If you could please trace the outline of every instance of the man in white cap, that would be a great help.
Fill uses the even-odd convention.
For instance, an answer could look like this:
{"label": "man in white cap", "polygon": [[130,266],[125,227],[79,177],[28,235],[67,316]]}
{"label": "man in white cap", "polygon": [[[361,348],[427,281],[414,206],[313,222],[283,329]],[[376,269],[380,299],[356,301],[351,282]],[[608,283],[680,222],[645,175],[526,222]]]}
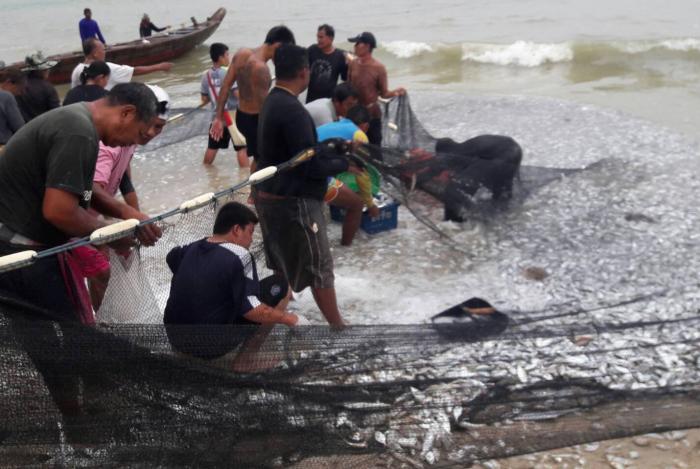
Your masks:
{"label": "man in white cap", "polygon": [[[110,147],[100,141],[98,156],[93,179],[91,209],[93,215],[101,214],[107,216],[120,219],[136,219],[142,221],[151,218],[135,207],[116,198],[116,194],[119,189],[120,183],[125,173],[130,172],[130,162],[138,145]],[[109,260],[106,249],[100,250],[90,247],[77,248],[76,255],[80,258],[84,276],[88,278],[93,309],[98,310],[104,296],[109,278]],[[144,145],[160,134],[167,121],[170,106],[168,93],[160,87],[153,85],[147,85],[153,92],[158,102],[157,114],[152,123],[147,133],[141,135],[141,139],[137,144]],[[147,245],[153,244],[163,235],[161,230],[155,223],[141,227],[142,242]]]}

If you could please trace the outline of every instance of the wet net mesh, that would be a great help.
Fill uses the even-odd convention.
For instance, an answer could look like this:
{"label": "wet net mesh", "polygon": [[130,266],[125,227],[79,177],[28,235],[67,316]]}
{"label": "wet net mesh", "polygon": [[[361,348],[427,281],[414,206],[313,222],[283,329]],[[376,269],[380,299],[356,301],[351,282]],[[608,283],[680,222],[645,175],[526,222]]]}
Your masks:
{"label": "wet net mesh", "polygon": [[212,120],[212,111],[208,108],[197,107],[195,108],[174,108],[170,110],[170,115],[168,123],[160,134],[146,145],[140,148],[140,152],[150,152],[166,146],[181,142],[197,136],[206,135]]}
{"label": "wet net mesh", "polygon": [[421,194],[428,194],[444,205],[443,219],[460,222],[469,219],[484,221],[491,219],[499,213],[524,202],[526,198],[539,188],[581,170],[541,167],[523,164],[523,150],[515,140],[506,135],[479,135],[459,143],[449,138],[435,138],[423,125],[412,110],[408,94],[384,103],[382,126],[382,146],[369,145],[360,151],[365,160],[374,165],[381,174],[385,182],[385,190],[402,203],[422,222],[437,232],[446,236],[422,207],[426,203]]}
{"label": "wet net mesh", "polygon": [[[677,306],[697,294],[697,285],[599,304],[603,317],[569,305],[552,306],[546,311],[504,311],[481,315],[459,305],[430,324],[398,325],[355,325],[336,331],[322,325],[297,327],[213,326],[162,326],[162,316],[171,277],[163,259],[171,247],[209,236],[217,205],[230,199],[244,201],[249,194],[242,189],[200,209],[163,219],[164,235],[155,247],[137,249],[127,258],[111,253],[111,280],[95,328],[52,320],[52,312],[3,295],[0,299],[0,454],[3,465],[96,466],[196,466],[329,468],[334,467],[464,467],[474,462],[636,434],[700,426],[698,334],[699,311]],[[650,315],[648,320],[626,320],[629,311],[642,311],[652,295],[657,304],[669,303],[665,319]],[[260,239],[253,249],[261,269]]]}

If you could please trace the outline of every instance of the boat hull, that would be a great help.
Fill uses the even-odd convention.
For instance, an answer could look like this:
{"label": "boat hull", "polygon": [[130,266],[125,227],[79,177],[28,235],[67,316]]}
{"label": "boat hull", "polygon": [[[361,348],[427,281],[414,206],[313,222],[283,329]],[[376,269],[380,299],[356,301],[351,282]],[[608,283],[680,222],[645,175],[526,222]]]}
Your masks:
{"label": "boat hull", "polygon": [[[227,11],[223,8],[219,8],[207,21],[170,31],[167,35],[158,35],[147,38],[149,43],[145,43],[140,39],[108,46],[105,60],[122,65],[139,66],[150,65],[178,58],[190,51],[210,37],[216,31]],[[51,69],[48,80],[55,84],[69,83],[71,79],[71,74],[76,65],[84,60],[83,51],[76,51],[69,53],[51,56],[47,59],[59,61],[57,65]],[[24,62],[10,65],[20,67],[24,66]]]}

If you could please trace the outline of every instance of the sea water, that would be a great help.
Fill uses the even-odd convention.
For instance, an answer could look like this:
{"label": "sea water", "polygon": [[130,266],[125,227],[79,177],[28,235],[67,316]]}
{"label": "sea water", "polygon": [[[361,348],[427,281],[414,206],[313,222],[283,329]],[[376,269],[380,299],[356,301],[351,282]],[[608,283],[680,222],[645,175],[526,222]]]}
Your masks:
{"label": "sea water", "polygon": [[[472,1],[298,2],[272,1],[221,3],[211,0],[162,2],[144,7],[143,2],[104,0],[89,4],[109,44],[135,38],[141,14],[148,13],[157,26],[187,24],[191,15],[200,20],[224,5],[229,13],[210,41],[177,61],[172,71],[137,78],[165,86],[177,106],[197,105],[201,72],[208,66],[207,44],[218,40],[234,48],[260,45],[268,28],[283,22],[295,32],[299,44],[312,44],[319,23],[335,25],[337,46],[349,49],[348,36],[371,30],[380,42],[375,56],[387,65],[390,87],[406,86],[418,116],[434,135],[465,139],[485,132],[512,135],[524,148],[523,164],[586,170],[540,188],[520,205],[492,220],[470,220],[462,225],[440,222],[441,207],[426,197],[424,210],[453,240],[447,241],[422,225],[402,206],[398,230],[370,237],[360,232],[351,249],[339,246],[340,226],[330,225],[340,307],[352,323],[417,322],[470,296],[482,296],[503,309],[544,309],[562,303],[591,307],[669,288],[679,308],[698,311],[697,297],[683,296],[698,272],[698,148],[696,142],[700,106],[700,3],[693,1],[630,1]],[[200,165],[207,139],[201,137],[150,153],[138,154],[133,164],[135,182],[145,211],[154,215],[202,192],[220,189],[246,177],[246,172],[237,170],[232,151],[221,151],[213,168]],[[39,49],[47,55],[79,48],[77,24],[85,4],[75,1],[3,1],[0,19],[0,59],[11,62]],[[323,321],[306,291],[294,306],[315,321]],[[532,281],[522,274],[527,267],[541,267],[548,275],[543,281]]]}

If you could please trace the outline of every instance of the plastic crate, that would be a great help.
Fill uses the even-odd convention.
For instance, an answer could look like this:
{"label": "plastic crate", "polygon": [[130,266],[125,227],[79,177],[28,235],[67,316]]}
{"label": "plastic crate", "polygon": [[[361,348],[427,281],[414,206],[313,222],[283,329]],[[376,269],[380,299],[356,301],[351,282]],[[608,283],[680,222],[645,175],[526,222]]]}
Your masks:
{"label": "plastic crate", "polygon": [[[368,234],[374,234],[385,231],[391,230],[397,228],[398,222],[398,208],[400,204],[392,199],[386,199],[378,204],[380,212],[377,217],[371,218],[366,210],[363,213],[360,228]],[[338,222],[343,222],[345,215],[345,210],[334,206],[330,206],[331,219]]]}

